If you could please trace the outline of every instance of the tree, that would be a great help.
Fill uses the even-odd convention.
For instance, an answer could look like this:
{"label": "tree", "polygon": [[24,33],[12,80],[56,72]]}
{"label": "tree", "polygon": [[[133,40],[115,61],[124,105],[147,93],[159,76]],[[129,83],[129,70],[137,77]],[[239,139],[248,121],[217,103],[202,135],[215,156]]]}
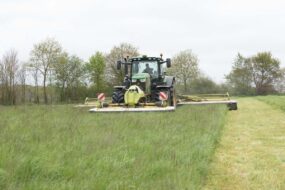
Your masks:
{"label": "tree", "polygon": [[130,57],[135,57],[139,55],[138,48],[137,48],[132,45],[128,43],[122,43],[118,46],[114,46],[111,50],[110,52],[106,57],[106,67],[107,65],[106,74],[106,79],[109,83],[111,85],[117,85],[122,83],[124,78],[124,74],[123,69],[119,70],[117,70],[116,64],[118,60],[122,60],[125,58]]}
{"label": "tree", "polygon": [[60,101],[65,101],[66,95],[66,88],[69,75],[69,59],[68,54],[65,52],[61,54],[56,64],[54,65],[56,78],[57,84],[57,86],[60,90]]}
{"label": "tree", "polygon": [[250,59],[252,64],[253,72],[253,81],[255,85],[257,94],[260,95],[266,94],[274,91],[274,87],[273,84],[280,76],[281,78],[280,61],[275,58],[273,58],[271,53],[269,52],[262,52],[254,56]]}
{"label": "tree", "polygon": [[77,90],[78,86],[81,82],[81,78],[83,77],[84,73],[83,61],[75,55],[71,56],[64,52],[60,56],[57,63],[54,66],[55,75],[56,83],[57,86],[60,90],[60,100],[65,102],[67,98],[72,99],[77,99]]}
{"label": "tree", "polygon": [[248,95],[253,94],[253,90],[255,90],[255,94],[262,95],[275,92],[275,84],[281,76],[280,63],[277,59],[273,58],[270,52],[261,52],[256,55],[246,58],[239,54],[238,55],[235,61],[231,72],[226,77],[227,81],[234,90],[235,93],[243,95]]}
{"label": "tree", "polygon": [[275,88],[277,92],[284,94],[285,92],[285,68],[282,68],[280,73],[280,77],[275,81],[274,88]]}
{"label": "tree", "polygon": [[89,59],[89,61],[86,66],[88,71],[90,75],[91,80],[94,84],[95,86],[96,92],[99,92],[103,90],[104,88],[104,73],[106,65],[105,60],[105,59],[102,53],[98,52],[96,52],[96,54],[91,56]]}
{"label": "tree", "polygon": [[39,72],[38,68],[34,68],[28,67],[28,68],[32,75],[32,77],[34,80],[34,103],[38,104],[40,103],[39,94],[39,81],[38,83],[39,79],[38,80],[39,76]]}
{"label": "tree", "polygon": [[236,57],[231,71],[226,77],[227,82],[233,90],[233,91],[235,94],[244,95],[250,95],[253,93],[253,89],[252,85],[253,85],[252,69],[252,65],[250,59],[248,58],[243,57],[242,55],[238,53],[237,57]]}
{"label": "tree", "polygon": [[21,67],[21,69],[19,71],[18,76],[21,87],[21,102],[24,103],[25,103],[26,97],[26,77],[27,75],[26,70],[26,66],[24,63]]}
{"label": "tree", "polygon": [[201,94],[218,93],[223,93],[225,92],[221,92],[221,90],[219,86],[212,80],[208,77],[203,74],[199,74],[197,77],[190,81],[190,90],[192,94]]}
{"label": "tree", "polygon": [[47,78],[48,80],[48,75],[50,70],[56,63],[57,62],[62,50],[61,45],[55,40],[51,38],[47,38],[47,39],[37,44],[35,44],[33,49],[31,52],[31,56],[30,60],[31,62],[31,66],[33,67],[40,72],[43,78],[43,83],[44,101],[47,105],[48,102],[46,86]]}
{"label": "tree", "polygon": [[13,105],[16,103],[16,79],[19,66],[18,63],[18,56],[16,51],[14,50],[10,50],[4,55],[0,65],[0,72],[2,91],[2,101],[4,104],[8,104]]}
{"label": "tree", "polygon": [[176,76],[176,79],[178,83],[182,83],[184,88],[184,92],[188,92],[189,81],[196,78],[197,77],[199,73],[198,64],[198,59],[196,55],[191,52],[193,51],[189,50],[184,50],[186,51],[182,51],[176,55],[172,58],[172,62],[173,64],[171,69],[169,69],[170,73]]}

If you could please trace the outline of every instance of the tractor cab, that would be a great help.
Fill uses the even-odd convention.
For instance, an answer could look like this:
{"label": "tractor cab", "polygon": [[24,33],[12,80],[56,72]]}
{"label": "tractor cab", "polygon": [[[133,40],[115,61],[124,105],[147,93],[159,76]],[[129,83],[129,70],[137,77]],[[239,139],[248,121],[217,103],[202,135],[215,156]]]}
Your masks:
{"label": "tractor cab", "polygon": [[153,57],[141,56],[143,57],[134,58],[130,59],[131,67],[131,74],[134,75],[140,73],[147,73],[153,78],[158,78],[163,76],[162,69],[162,64],[165,63],[166,63],[167,68],[171,67],[171,63],[170,59],[166,59],[166,61],[159,57]]}
{"label": "tractor cab", "polygon": [[150,77],[154,78],[158,78],[158,71],[159,63],[156,61],[134,61],[132,64],[132,76],[136,76],[134,75],[145,73],[150,75]]}
{"label": "tractor cab", "polygon": [[131,81],[131,85],[136,85],[142,88],[142,89],[146,94],[150,94],[152,89],[153,89],[153,84],[158,81],[163,81],[164,76],[162,70],[162,66],[163,60],[160,58],[142,56],[144,57],[138,58],[133,58],[129,61],[131,62],[130,67],[131,73],[130,77]]}
{"label": "tractor cab", "polygon": [[121,65],[123,64],[125,68],[125,78],[124,85],[130,86],[131,85],[135,84],[139,84],[138,86],[141,86],[146,92],[150,92],[150,89],[148,89],[140,85],[140,84],[145,83],[147,83],[146,86],[151,88],[152,87],[158,84],[164,83],[163,82],[165,77],[164,74],[162,65],[165,63],[167,68],[171,67],[171,60],[167,58],[165,62],[161,57],[151,57],[143,56],[141,57],[137,57],[129,59],[125,59],[124,62],[120,61],[117,62],[117,70],[121,69]]}

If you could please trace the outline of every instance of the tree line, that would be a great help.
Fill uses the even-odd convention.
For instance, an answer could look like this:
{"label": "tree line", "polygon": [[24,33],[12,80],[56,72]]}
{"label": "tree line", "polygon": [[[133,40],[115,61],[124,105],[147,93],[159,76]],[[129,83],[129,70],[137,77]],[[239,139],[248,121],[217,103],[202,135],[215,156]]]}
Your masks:
{"label": "tree line", "polygon": [[[59,42],[52,38],[48,38],[36,44],[30,52],[30,56],[28,60],[24,62],[20,62],[18,58],[18,54],[16,50],[7,51],[0,60],[0,104],[11,105],[26,103],[70,103],[82,101],[87,97],[96,97],[97,93],[104,92],[110,95],[114,86],[122,83],[124,76],[123,70],[117,70],[116,65],[117,60],[123,60],[126,56],[135,57],[141,55],[137,47],[127,43],[122,43],[114,47],[107,53],[103,53],[98,51],[91,55],[88,61],[85,61],[76,55],[71,55],[65,51]],[[176,77],[177,89],[179,93],[195,94],[204,93],[223,93],[229,91],[233,94],[240,95],[255,95],[284,92],[284,69],[280,68],[280,62],[275,58],[273,58],[270,52],[263,52],[251,57],[243,57],[240,53],[234,61],[231,72],[225,76],[226,82],[222,84],[217,84],[200,70],[198,57],[190,50],[184,50],[172,57],[172,68],[163,71]]]}
{"label": "tree line", "polygon": [[276,58],[274,58],[270,52],[261,52],[249,57],[245,57],[240,54],[238,54],[233,63],[232,69],[230,73],[226,75],[226,79],[229,90],[235,94],[240,95],[262,95],[284,93],[285,91],[285,68],[281,68],[280,61]]}

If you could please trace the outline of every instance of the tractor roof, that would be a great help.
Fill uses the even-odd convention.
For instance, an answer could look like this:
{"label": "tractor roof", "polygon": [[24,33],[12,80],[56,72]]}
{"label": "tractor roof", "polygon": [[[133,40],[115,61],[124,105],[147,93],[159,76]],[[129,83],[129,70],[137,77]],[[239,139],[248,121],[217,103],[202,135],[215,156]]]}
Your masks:
{"label": "tractor roof", "polygon": [[138,61],[163,61],[163,59],[159,57],[152,57],[142,56],[140,57],[135,57],[130,59],[131,62]]}

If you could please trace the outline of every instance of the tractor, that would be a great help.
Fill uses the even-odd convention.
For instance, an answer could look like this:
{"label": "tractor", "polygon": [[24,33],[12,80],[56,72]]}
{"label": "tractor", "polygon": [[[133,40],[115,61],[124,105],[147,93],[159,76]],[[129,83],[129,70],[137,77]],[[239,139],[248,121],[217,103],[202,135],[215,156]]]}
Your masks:
{"label": "tractor", "polygon": [[112,100],[106,103],[104,93],[100,93],[97,98],[91,98],[96,100],[95,104],[89,101],[92,99],[86,98],[84,106],[88,106],[95,107],[89,110],[91,112],[157,112],[175,111],[177,105],[196,105],[219,104],[224,104],[228,106],[229,110],[237,110],[237,101],[230,99],[229,94],[215,95],[198,95],[194,96],[184,95],[180,95],[178,100],[176,100],[175,85],[175,77],[166,75],[165,68],[171,68],[171,59],[162,60],[162,55],[159,57],[151,57],[145,56],[130,58],[128,57],[123,60],[118,60],[116,66],[118,70],[124,69],[124,78],[120,86],[114,86],[114,90],[112,94]]}
{"label": "tractor", "polygon": [[146,56],[131,58],[125,58],[122,62],[121,60],[117,61],[117,69],[120,70],[124,67],[124,72],[125,76],[121,86],[114,86],[114,91],[112,95],[112,103],[129,107],[152,106],[164,107],[167,106],[176,106],[175,87],[175,77],[166,75],[164,64],[166,63],[166,67],[169,68],[171,67],[171,61],[169,58],[164,61],[161,56],[159,57],[150,57]]}

